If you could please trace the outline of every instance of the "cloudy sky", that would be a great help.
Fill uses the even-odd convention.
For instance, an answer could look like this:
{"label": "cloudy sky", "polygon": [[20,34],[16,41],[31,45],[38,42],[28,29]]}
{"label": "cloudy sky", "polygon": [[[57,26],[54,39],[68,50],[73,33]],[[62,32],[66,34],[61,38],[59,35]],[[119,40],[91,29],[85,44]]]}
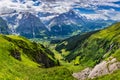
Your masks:
{"label": "cloudy sky", "polygon": [[56,15],[59,15],[60,14],[68,11],[71,10],[77,11],[80,15],[85,16],[88,18],[93,19],[99,19],[97,18],[103,19],[107,19],[105,20],[110,19],[120,21],[120,0],[0,0],[0,15],[11,13],[15,11],[19,12],[24,11],[26,11],[34,13],[42,12],[45,13],[52,13]]}

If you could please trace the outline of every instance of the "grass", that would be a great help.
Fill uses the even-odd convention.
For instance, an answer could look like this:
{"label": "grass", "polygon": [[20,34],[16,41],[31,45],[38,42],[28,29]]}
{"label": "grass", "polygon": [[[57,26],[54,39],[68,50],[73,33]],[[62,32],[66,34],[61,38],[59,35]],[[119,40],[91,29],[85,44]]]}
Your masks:
{"label": "grass", "polygon": [[[63,66],[54,67],[48,68],[40,68],[44,63],[48,62],[48,63],[52,61],[53,62],[52,65],[56,64],[58,62],[54,62],[57,60],[53,57],[54,54],[44,47],[42,45],[33,43],[26,39],[22,37],[18,36],[8,35],[9,36],[0,35],[0,80],[69,80],[74,80],[75,79],[71,76],[72,72]],[[40,49],[41,53],[39,53],[45,56],[43,58],[45,59],[44,62],[40,63],[34,60],[37,58],[33,56],[37,55],[39,52]],[[15,58],[15,55],[20,54],[20,60]],[[17,54],[15,54],[13,51],[11,54],[11,50],[18,50]],[[41,58],[39,54],[37,57],[40,58]],[[35,45],[39,47],[37,47],[33,46]],[[14,56],[10,55],[13,54],[14,54]],[[35,52],[38,51],[37,53]],[[26,51],[27,50],[29,51]]]}
{"label": "grass", "polygon": [[[56,44],[51,46],[48,44],[51,42],[44,42],[44,43],[49,49],[46,49],[44,46],[38,43],[32,42],[22,37],[18,36],[8,35],[9,36],[0,35],[0,79],[7,80],[74,80],[73,76],[72,78],[72,73],[80,71],[87,67],[93,67],[97,64],[111,56],[115,57],[116,59],[120,61],[120,47],[119,49],[120,41],[120,23],[116,23],[118,24],[115,24],[110,27],[103,30],[76,36],[65,40],[63,40],[63,42],[57,45],[57,48],[55,51]],[[120,79],[119,74],[120,76],[120,72],[119,70],[111,74],[109,74],[102,77],[95,78],[95,80],[109,80],[107,79],[113,80],[114,78],[117,80],[119,80]],[[60,63],[61,66],[55,67],[54,66],[58,65],[58,61],[59,59]],[[52,68],[42,68],[43,66],[50,67]],[[54,51],[53,52],[50,51],[49,48],[50,49]],[[62,54],[60,53],[62,50]],[[57,52],[56,50],[57,50],[59,51]],[[55,59],[57,58],[58,60]],[[16,56],[17,54],[17,58]],[[18,57],[19,55],[19,59]]]}
{"label": "grass", "polygon": [[66,61],[65,60],[63,55],[65,54],[69,54],[67,53],[66,52],[62,54],[55,50],[56,44],[50,44],[49,49],[53,51],[54,55],[55,58],[59,60],[61,66],[66,68],[73,73],[76,72],[78,72],[85,68],[84,66],[80,65],[75,65],[75,61],[70,62]]}
{"label": "grass", "polygon": [[[86,33],[81,35],[77,35],[70,38],[66,39],[61,42],[56,46],[56,50],[62,53],[66,54],[66,56],[64,58],[70,62],[73,61],[78,64],[82,64],[84,66],[89,67],[93,67],[100,62],[106,58],[110,57],[113,53],[114,54],[113,56],[117,58],[119,60],[120,57],[118,56],[117,56],[119,52],[118,49],[119,51],[120,39],[120,23],[116,23],[105,29],[98,31]],[[65,44],[66,43],[68,44]],[[70,53],[67,53],[68,52]]]}

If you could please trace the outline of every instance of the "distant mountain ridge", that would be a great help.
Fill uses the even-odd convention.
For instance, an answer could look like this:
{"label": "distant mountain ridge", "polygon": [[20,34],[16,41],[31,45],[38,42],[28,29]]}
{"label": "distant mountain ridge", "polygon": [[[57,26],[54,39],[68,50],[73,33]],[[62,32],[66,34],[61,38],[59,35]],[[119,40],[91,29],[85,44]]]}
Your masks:
{"label": "distant mountain ridge", "polygon": [[42,15],[47,18],[47,16],[50,16],[54,14],[45,13],[47,14],[42,13],[36,14],[35,14],[27,12],[16,12],[9,14],[1,15],[1,16],[6,22],[9,27],[10,31],[11,29],[12,34],[19,34],[28,38],[40,38],[49,37],[49,38],[53,36],[53,37],[62,36],[60,37],[65,36],[70,36],[75,34],[82,33],[90,31],[95,31],[93,30],[101,29],[115,22],[116,21],[108,20],[92,20],[85,18],[87,17],[82,16],[73,10],[71,10],[65,13],[60,14],[57,16],[52,17],[49,19],[48,19],[44,22],[42,19]]}
{"label": "distant mountain ridge", "polygon": [[12,33],[18,34],[22,36],[24,36],[28,38],[35,38],[33,37],[38,38],[40,38],[44,36],[42,35],[46,35],[47,31],[48,32],[46,27],[45,26],[40,20],[39,18],[32,14],[28,12],[19,12],[21,13],[16,13],[10,16],[4,16],[4,18],[6,21],[8,25],[9,27],[10,25],[10,31],[11,29]]}
{"label": "distant mountain ridge", "polygon": [[87,19],[86,17],[82,16],[75,11],[73,10],[69,10],[71,11],[58,15],[60,16],[57,16],[50,20],[49,23],[48,27],[51,31],[51,32],[54,36],[56,32],[57,35],[67,35],[71,34],[70,35],[75,32],[82,33],[92,31],[99,29],[101,29],[110,25],[115,22],[111,20],[95,20]]}

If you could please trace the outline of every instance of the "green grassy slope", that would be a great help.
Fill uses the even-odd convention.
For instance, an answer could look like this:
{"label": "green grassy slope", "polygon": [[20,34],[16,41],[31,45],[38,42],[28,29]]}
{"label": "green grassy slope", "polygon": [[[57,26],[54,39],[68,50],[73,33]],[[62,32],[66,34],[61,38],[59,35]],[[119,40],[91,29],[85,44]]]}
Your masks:
{"label": "green grassy slope", "polygon": [[[31,42],[28,40],[24,38],[16,36],[8,35],[10,36],[5,36],[1,35],[1,39],[2,37],[3,39],[2,41],[6,40],[8,42],[4,43],[4,42],[2,43],[6,44],[1,46],[5,46],[5,48],[6,50],[7,48],[10,53],[10,55],[19,60],[21,60],[21,55],[23,54],[30,58],[33,62],[34,61],[39,64],[42,64],[46,67],[50,67],[55,66],[55,63],[57,66],[57,59],[56,61],[54,57],[53,57],[54,55],[50,50],[45,48],[43,45],[35,43],[36,42]],[[5,45],[7,44],[8,46],[8,47],[6,46]]]}
{"label": "green grassy slope", "polygon": [[[61,43],[57,45],[59,46],[56,46],[56,50],[60,52],[62,51],[60,50],[65,48],[67,50],[65,51],[70,51],[74,50],[77,46],[82,44],[82,42],[88,38],[88,37],[97,32],[98,31],[92,31],[94,32],[85,33],[81,35],[81,34],[68,38],[59,42]],[[74,40],[74,41],[73,42],[73,40]]]}
{"label": "green grassy slope", "polygon": [[72,73],[67,69],[63,67],[59,67],[49,68],[48,69],[44,68],[39,68],[42,67],[51,67],[57,65],[58,65],[58,61],[52,56],[55,55],[43,46],[44,45],[33,43],[35,42],[30,42],[30,41],[22,37],[18,36],[8,35],[9,36],[0,35],[0,80],[67,80],[67,79],[71,80],[75,79],[71,76]]}
{"label": "green grassy slope", "polygon": [[[91,67],[95,65],[101,61],[102,60],[107,58],[112,55],[118,59],[120,58],[118,55],[119,55],[119,52],[118,52],[120,48],[120,23],[117,23],[105,29],[98,31],[95,33],[89,36],[85,39],[81,39],[81,36],[78,37],[78,35],[76,38],[76,36],[64,41],[61,43],[57,45],[56,49],[57,51],[57,49],[62,51],[63,50],[64,50],[64,53],[69,52],[65,57],[65,59],[69,61],[73,61],[74,59],[74,63],[77,65],[81,64],[83,66],[91,66]],[[68,45],[72,45],[70,46],[78,45],[75,48],[69,49],[72,48]],[[61,45],[67,45],[63,48],[61,46]],[[85,35],[90,35],[88,34],[90,33],[83,35],[82,36],[85,37]],[[69,42],[70,40],[70,44]],[[71,48],[68,48],[69,47]]]}

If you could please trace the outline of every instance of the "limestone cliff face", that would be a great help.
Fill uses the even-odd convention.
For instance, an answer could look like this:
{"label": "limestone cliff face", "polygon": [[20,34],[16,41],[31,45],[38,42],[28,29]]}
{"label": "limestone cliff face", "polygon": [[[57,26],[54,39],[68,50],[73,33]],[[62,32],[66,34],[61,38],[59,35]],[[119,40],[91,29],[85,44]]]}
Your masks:
{"label": "limestone cliff face", "polygon": [[115,71],[116,70],[120,69],[120,62],[117,61],[116,58],[113,58],[107,61],[104,61],[95,66],[93,69],[89,68],[87,68],[82,71],[77,73],[73,73],[73,76],[79,80],[84,80],[89,78],[93,79],[93,78],[108,74],[109,74]]}
{"label": "limestone cliff face", "polygon": [[91,68],[87,68],[82,71],[77,73],[73,73],[73,77],[77,78],[79,80],[85,80],[89,75],[92,70]]}

